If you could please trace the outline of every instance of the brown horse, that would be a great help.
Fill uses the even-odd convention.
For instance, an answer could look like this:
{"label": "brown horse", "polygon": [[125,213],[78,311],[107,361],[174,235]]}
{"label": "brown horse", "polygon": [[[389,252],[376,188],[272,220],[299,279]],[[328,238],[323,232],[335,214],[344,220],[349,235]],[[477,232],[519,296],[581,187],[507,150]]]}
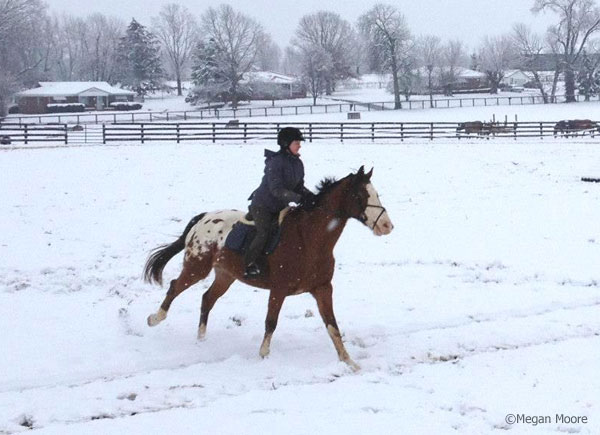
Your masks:
{"label": "brown horse", "polygon": [[468,135],[472,133],[479,135],[483,134],[484,123],[480,121],[472,121],[470,122],[459,123],[456,129],[456,134],[460,139],[461,131]]}
{"label": "brown horse", "polygon": [[349,219],[354,218],[370,228],[376,236],[389,234],[394,227],[370,180],[373,172],[365,173],[362,166],[356,174],[352,173],[340,180],[326,179],[321,182],[314,207],[301,206],[291,210],[282,221],[280,242],[272,254],[266,258],[266,269],[263,276],[251,279],[244,279],[244,264],[242,255],[223,246],[225,239],[234,224],[244,217],[244,212],[234,210],[204,213],[192,219],[179,239],[173,243],[159,248],[150,256],[146,264],[144,274],[146,281],[162,284],[162,271],[169,260],[185,248],[183,269],[178,278],[171,281],[168,292],[158,311],[148,317],[148,326],[155,326],[166,318],[171,303],[183,291],[204,278],[214,269],[215,279],[202,298],[198,337],[204,339],[209,314],[218,298],[224,294],[236,279],[249,285],[270,290],[264,337],[259,354],[264,358],[269,354],[271,337],[276,327],[280,310],[286,297],[308,292],[315,298],[320,313],[340,359],[357,371],[358,365],[350,358],[344,346],[334,314],[332,296],[332,280],[335,262],[333,250]]}

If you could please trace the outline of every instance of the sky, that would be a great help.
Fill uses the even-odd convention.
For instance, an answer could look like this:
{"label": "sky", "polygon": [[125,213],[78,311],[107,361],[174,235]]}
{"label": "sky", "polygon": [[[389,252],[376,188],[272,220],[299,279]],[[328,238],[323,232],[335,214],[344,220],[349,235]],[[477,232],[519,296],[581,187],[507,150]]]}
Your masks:
{"label": "sky", "polygon": [[[445,40],[457,38],[463,41],[471,48],[475,48],[485,35],[495,35],[510,31],[513,23],[522,22],[529,24],[537,31],[542,32],[556,19],[548,13],[535,16],[529,11],[534,0],[404,0],[387,2],[398,8],[404,15],[412,32],[417,35],[424,34],[434,34]],[[335,11],[352,23],[356,23],[357,18],[375,4],[386,1],[378,0],[338,0],[334,1],[312,0],[293,1],[289,0],[238,0],[227,2],[234,8],[243,12],[260,22],[282,49],[288,44],[301,17],[306,14],[321,10]],[[117,16],[127,21],[133,17],[144,25],[150,24],[152,17],[157,15],[163,5],[175,2],[187,7],[193,15],[200,16],[209,6],[216,6],[225,2],[217,0],[92,0],[46,0],[52,12],[60,13],[65,12],[78,16],[85,16],[94,12]]]}

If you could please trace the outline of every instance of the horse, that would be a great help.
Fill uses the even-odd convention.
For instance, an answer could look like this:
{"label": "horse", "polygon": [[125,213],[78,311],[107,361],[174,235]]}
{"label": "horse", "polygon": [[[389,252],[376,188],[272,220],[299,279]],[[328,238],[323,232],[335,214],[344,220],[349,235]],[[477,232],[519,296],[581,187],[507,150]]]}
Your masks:
{"label": "horse", "polygon": [[560,121],[555,125],[554,130],[554,136],[556,137],[558,132],[566,137],[577,137],[578,133],[576,133],[582,131],[582,137],[588,131],[593,138],[595,133],[596,132],[600,132],[599,124],[588,119],[575,120],[566,120]]}
{"label": "horse", "polygon": [[481,135],[483,130],[484,124],[480,121],[473,121],[469,122],[459,123],[456,129],[456,134],[460,137],[460,132],[464,130],[464,133],[467,134],[476,133],[477,135]]}
{"label": "horse", "polygon": [[162,272],[168,261],[178,253],[185,249],[182,271],[176,279],[172,280],[166,295],[157,312],[148,316],[147,322],[152,328],[164,320],[174,299],[185,290],[208,276],[209,272],[214,269],[215,277],[209,289],[203,294],[198,331],[199,341],[205,338],[209,314],[215,303],[229,288],[237,280],[254,287],[270,290],[264,337],[258,354],[263,358],[269,356],[271,338],[276,328],[280,310],[287,296],[309,293],[315,298],[320,314],[340,359],[356,371],[360,368],[350,357],[344,346],[334,313],[332,294],[333,290],[332,281],[335,263],[333,250],[349,219],[356,219],[369,228],[377,236],[389,234],[393,229],[393,225],[371,182],[373,170],[365,174],[363,165],[356,173],[352,173],[341,179],[325,178],[319,185],[315,203],[311,205],[300,205],[290,210],[281,223],[279,244],[265,260],[266,269],[261,276],[254,278],[244,278],[244,261],[242,255],[224,246],[225,241],[234,224],[244,218],[245,212],[234,210],[203,213],[191,219],[180,237],[173,243],[156,248],[149,257],[144,268],[145,281],[162,284]]}
{"label": "horse", "polygon": [[553,133],[555,138],[560,133],[561,136],[568,132],[568,125],[569,121],[565,120],[560,120],[562,121],[557,122],[554,127],[554,131]]}

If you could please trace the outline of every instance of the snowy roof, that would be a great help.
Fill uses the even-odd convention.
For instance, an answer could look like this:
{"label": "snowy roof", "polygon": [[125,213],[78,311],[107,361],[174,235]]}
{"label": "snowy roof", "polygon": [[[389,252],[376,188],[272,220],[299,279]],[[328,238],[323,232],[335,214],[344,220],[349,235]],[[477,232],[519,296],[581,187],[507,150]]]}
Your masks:
{"label": "snowy roof", "polygon": [[39,87],[31,89],[18,93],[17,96],[22,97],[30,96],[35,97],[73,96],[85,93],[88,95],[107,95],[136,95],[133,92],[112,86],[106,82],[39,82]]}
{"label": "snowy roof", "polygon": [[285,84],[289,84],[296,83],[297,79],[294,77],[278,73],[267,71],[254,71],[244,74],[244,81],[256,81],[272,83]]}
{"label": "snowy roof", "polygon": [[462,78],[472,78],[477,79],[486,77],[485,73],[466,68],[459,68],[461,67],[457,68],[458,72],[457,75]]}
{"label": "snowy roof", "polygon": [[519,70],[507,70],[504,77],[507,78],[511,77],[515,75],[520,75],[524,76],[528,78],[532,78],[533,74]]}

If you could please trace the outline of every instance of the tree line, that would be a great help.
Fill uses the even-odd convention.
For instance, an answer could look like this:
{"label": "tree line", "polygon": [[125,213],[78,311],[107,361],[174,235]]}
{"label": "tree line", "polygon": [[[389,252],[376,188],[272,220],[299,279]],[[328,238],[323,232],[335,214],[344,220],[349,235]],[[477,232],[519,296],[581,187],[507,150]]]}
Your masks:
{"label": "tree line", "polygon": [[[560,73],[564,76],[567,101],[575,101],[576,90],[589,97],[600,91],[600,43],[594,37],[600,28],[600,11],[594,0],[532,0],[532,13],[550,12],[556,16],[556,22],[543,34],[537,34],[524,24],[514,24],[511,30],[501,35],[485,37],[471,53],[460,40],[445,41],[434,35],[413,35],[400,8],[389,4],[377,4],[361,15],[356,23],[351,23],[335,12],[319,11],[301,17],[289,45],[283,51],[257,20],[226,4],[209,8],[197,17],[185,7],[176,3],[164,5],[156,17],[144,25],[134,19],[128,23],[118,18],[95,13],[83,18],[66,14],[51,15],[42,0],[0,0],[0,117],[5,113],[9,97],[18,90],[33,86],[40,81],[105,81],[131,89],[140,95],[159,89],[165,79],[175,79],[178,95],[183,95],[182,80],[190,76],[195,86],[186,98],[193,103],[227,100],[235,108],[240,99],[247,98],[260,83],[249,83],[243,78],[252,70],[278,71],[299,77],[316,104],[317,96],[334,92],[340,81],[368,72],[390,74],[396,109],[402,107],[402,95],[406,100],[417,91],[428,93],[433,106],[433,92],[450,92],[463,66],[484,72],[492,92],[496,92],[507,71],[516,66],[530,73],[533,85],[539,89],[546,102],[555,96]],[[548,62],[554,74],[550,86],[541,72],[548,69]],[[543,66],[539,59],[543,57],[547,60]]]}

